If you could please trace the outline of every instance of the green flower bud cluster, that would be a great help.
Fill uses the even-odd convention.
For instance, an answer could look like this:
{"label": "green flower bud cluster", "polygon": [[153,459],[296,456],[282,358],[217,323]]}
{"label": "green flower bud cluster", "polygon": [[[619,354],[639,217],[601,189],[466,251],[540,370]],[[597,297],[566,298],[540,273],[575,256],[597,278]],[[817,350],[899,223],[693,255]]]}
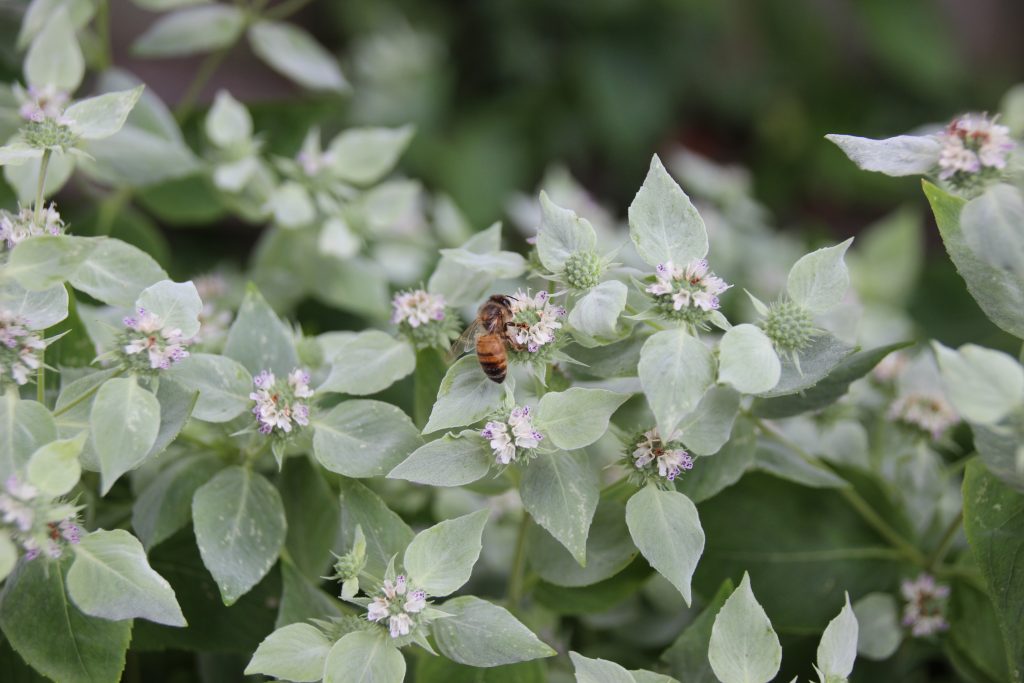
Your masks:
{"label": "green flower bud cluster", "polygon": [[30,146],[41,149],[49,149],[58,148],[62,150],[67,150],[75,145],[78,138],[70,127],[50,118],[45,118],[39,121],[30,121],[22,128],[22,135],[26,143]]}
{"label": "green flower bud cluster", "polygon": [[772,304],[761,324],[763,330],[777,348],[783,351],[796,352],[806,347],[819,332],[813,323],[811,315],[804,307],[788,299],[784,299]]}
{"label": "green flower bud cluster", "polygon": [[567,285],[578,290],[587,290],[599,284],[605,268],[603,261],[597,253],[593,251],[574,252],[564,263],[564,278]]}

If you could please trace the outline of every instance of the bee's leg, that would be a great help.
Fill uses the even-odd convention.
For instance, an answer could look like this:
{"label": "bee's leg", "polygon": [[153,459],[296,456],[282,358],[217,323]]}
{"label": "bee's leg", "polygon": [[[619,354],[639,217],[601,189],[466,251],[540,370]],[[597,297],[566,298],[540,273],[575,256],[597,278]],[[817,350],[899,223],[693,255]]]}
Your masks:
{"label": "bee's leg", "polygon": [[527,345],[516,341],[512,334],[510,334],[509,328],[525,329],[529,330],[529,326],[525,323],[518,323],[511,322],[506,323],[504,336],[507,343],[516,351],[522,351],[527,350]]}

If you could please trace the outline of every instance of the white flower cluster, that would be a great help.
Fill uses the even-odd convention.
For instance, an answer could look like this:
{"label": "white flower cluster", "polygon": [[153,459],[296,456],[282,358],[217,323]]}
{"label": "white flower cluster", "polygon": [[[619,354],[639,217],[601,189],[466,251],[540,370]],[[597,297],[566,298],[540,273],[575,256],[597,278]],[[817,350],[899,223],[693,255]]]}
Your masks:
{"label": "white flower cluster", "polygon": [[514,408],[510,413],[507,423],[500,421],[488,421],[480,435],[489,442],[497,463],[507,465],[516,459],[520,451],[528,451],[536,448],[544,438],[542,434],[534,428],[530,411],[527,406]]}
{"label": "white flower cluster", "polygon": [[393,314],[390,322],[398,324],[404,323],[415,329],[432,321],[442,321],[445,317],[445,300],[442,295],[429,293],[424,290],[414,290],[397,293],[392,302]]}
{"label": "white flower cluster", "polygon": [[945,602],[949,595],[950,590],[948,586],[936,584],[932,576],[923,573],[913,580],[904,580],[901,584],[901,593],[907,601],[904,609],[902,622],[904,626],[909,627],[914,637],[924,637],[948,629],[949,625],[944,616]]}
{"label": "white flower cluster", "polygon": [[2,384],[8,373],[16,384],[23,385],[28,382],[30,374],[41,366],[40,353],[46,345],[39,335],[28,328],[25,320],[9,311],[0,310],[0,384]]}
{"label": "white flower cluster", "polygon": [[684,470],[689,470],[693,468],[693,461],[690,455],[682,448],[671,448],[662,439],[656,427],[644,432],[631,455],[635,466],[638,470],[642,470],[653,464],[657,468],[659,476],[671,482]]}
{"label": "white flower cluster", "polygon": [[0,494],[0,521],[25,552],[26,559],[32,560],[43,553],[52,558],[60,558],[65,544],[77,544],[80,539],[80,530],[76,522],[76,507],[59,503],[55,504],[39,496],[39,491],[29,483],[23,482],[14,474],[6,480],[4,489]]}
{"label": "white flower cluster", "polygon": [[46,120],[51,120],[61,125],[67,125],[70,121],[63,115],[70,98],[69,94],[49,84],[43,87],[30,86],[27,91],[19,87],[15,87],[15,95],[20,100],[19,114],[24,120],[36,123],[40,123]]}
{"label": "white flower cluster", "polygon": [[30,237],[42,235],[58,235],[63,233],[65,225],[53,202],[41,210],[39,221],[36,220],[33,210],[29,208],[21,208],[16,215],[5,211],[0,212],[0,239],[8,249],[13,249],[18,243]]}
{"label": "white flower cluster", "polygon": [[179,328],[167,328],[159,316],[140,307],[136,315],[124,317],[123,322],[128,329],[125,342],[121,347],[126,357],[141,356],[146,362],[143,367],[147,365],[149,370],[164,370],[190,355],[187,348],[194,340],[185,338]]}
{"label": "white flower cluster", "polygon": [[1008,155],[1015,147],[1008,127],[996,123],[995,120],[979,114],[966,114],[952,122],[941,136],[942,147],[938,163],[940,169],[940,178],[947,180],[959,174],[975,174],[987,168],[996,169],[1005,169]]}
{"label": "white flower cluster", "polygon": [[426,594],[423,590],[412,589],[408,584],[405,575],[398,575],[393,582],[389,580],[384,580],[380,595],[376,596],[368,606],[367,619],[374,622],[388,621],[389,632],[392,638],[409,635],[415,624],[416,615],[423,611],[427,605]]}
{"label": "white flower cluster", "polygon": [[724,280],[709,272],[709,265],[706,259],[694,259],[682,269],[670,261],[660,264],[656,268],[656,281],[644,290],[656,297],[669,297],[673,309],[678,312],[691,307],[707,313],[719,308],[719,295],[731,287]]}
{"label": "white flower cluster", "polygon": [[903,395],[893,402],[888,412],[889,418],[903,422],[919,428],[929,433],[933,439],[939,439],[945,431],[959,422],[959,416],[953,408],[942,395],[935,393],[914,392]]}
{"label": "white flower cluster", "polygon": [[563,307],[552,304],[549,293],[542,290],[532,297],[526,292],[518,289],[511,299],[511,308],[515,325],[510,331],[510,335],[515,343],[526,348],[529,353],[537,353],[542,347],[555,341],[556,331],[563,326],[559,319],[566,315],[566,311]]}
{"label": "white flower cluster", "polygon": [[257,403],[252,411],[257,418],[260,434],[271,434],[276,429],[280,435],[292,432],[293,424],[306,427],[309,423],[309,405],[301,400],[312,397],[314,393],[309,386],[310,376],[304,369],[293,369],[284,382],[279,382],[272,372],[264,370],[253,379],[256,390],[248,396]]}

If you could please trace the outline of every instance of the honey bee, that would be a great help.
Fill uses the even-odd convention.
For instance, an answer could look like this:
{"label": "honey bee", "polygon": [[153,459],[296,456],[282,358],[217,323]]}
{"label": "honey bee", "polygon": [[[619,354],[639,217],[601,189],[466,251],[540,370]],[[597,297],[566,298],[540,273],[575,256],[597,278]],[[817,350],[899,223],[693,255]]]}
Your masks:
{"label": "honey bee", "polygon": [[506,295],[493,295],[480,307],[476,318],[467,328],[453,345],[449,355],[449,361],[464,351],[475,350],[481,367],[488,378],[497,383],[503,383],[507,373],[507,347],[511,345],[512,349],[521,350],[524,346],[516,342],[509,333],[509,328],[515,327],[511,305],[513,298]]}

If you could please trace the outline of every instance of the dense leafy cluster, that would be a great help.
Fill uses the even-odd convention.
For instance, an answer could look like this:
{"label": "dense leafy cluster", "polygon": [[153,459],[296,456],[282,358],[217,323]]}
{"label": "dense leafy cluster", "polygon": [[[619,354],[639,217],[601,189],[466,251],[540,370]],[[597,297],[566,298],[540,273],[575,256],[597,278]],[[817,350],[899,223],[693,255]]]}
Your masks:
{"label": "dense leafy cluster", "polygon": [[[977,346],[908,348],[900,288],[875,286],[919,248],[916,221],[899,216],[868,230],[859,253],[850,240],[811,251],[770,229],[763,211],[728,171],[680,150],[666,165],[655,155],[621,227],[578,187],[550,185],[538,195],[530,258],[502,249],[501,225],[472,234],[449,201],[434,197],[429,217],[423,188],[392,173],[413,132],[409,127],[344,129],[325,145],[314,128],[290,158],[267,153],[247,107],[222,91],[202,118],[203,149],[193,151],[165,106],[124,73],[101,74],[99,95],[73,99],[86,71],[79,37],[93,11],[36,0],[25,16],[25,87],[16,87],[22,126],[0,151],[6,177],[26,207],[4,215],[0,273],[0,551],[2,660],[58,681],[119,681],[128,649],[241,653],[247,674],[292,681],[403,681],[469,677],[612,682],[692,680],[765,683],[781,674],[832,683],[853,679],[858,656],[866,680],[910,678],[920,661],[943,659],[970,681],[1018,680],[1024,671],[1018,562],[1024,540],[1020,444],[1024,439],[1024,367],[1009,354]],[[1007,333],[1024,339],[1024,259],[1018,223],[1024,214],[1011,127],[966,115],[942,132],[880,141],[831,136],[861,167],[895,174],[922,174],[947,249],[981,308]],[[265,229],[247,273],[204,273],[178,283],[145,251],[113,237],[76,235],[48,200],[77,171],[118,197],[183,176],[200,175],[239,219]],[[135,46],[152,57],[229,47],[245,35],[259,58],[305,87],[337,93],[348,89],[333,57],[271,9],[211,3],[164,14]],[[471,352],[447,366],[442,356],[481,303],[494,293],[509,295],[508,378],[495,384]],[[360,317],[367,329],[309,332],[290,320],[307,298]]]}

